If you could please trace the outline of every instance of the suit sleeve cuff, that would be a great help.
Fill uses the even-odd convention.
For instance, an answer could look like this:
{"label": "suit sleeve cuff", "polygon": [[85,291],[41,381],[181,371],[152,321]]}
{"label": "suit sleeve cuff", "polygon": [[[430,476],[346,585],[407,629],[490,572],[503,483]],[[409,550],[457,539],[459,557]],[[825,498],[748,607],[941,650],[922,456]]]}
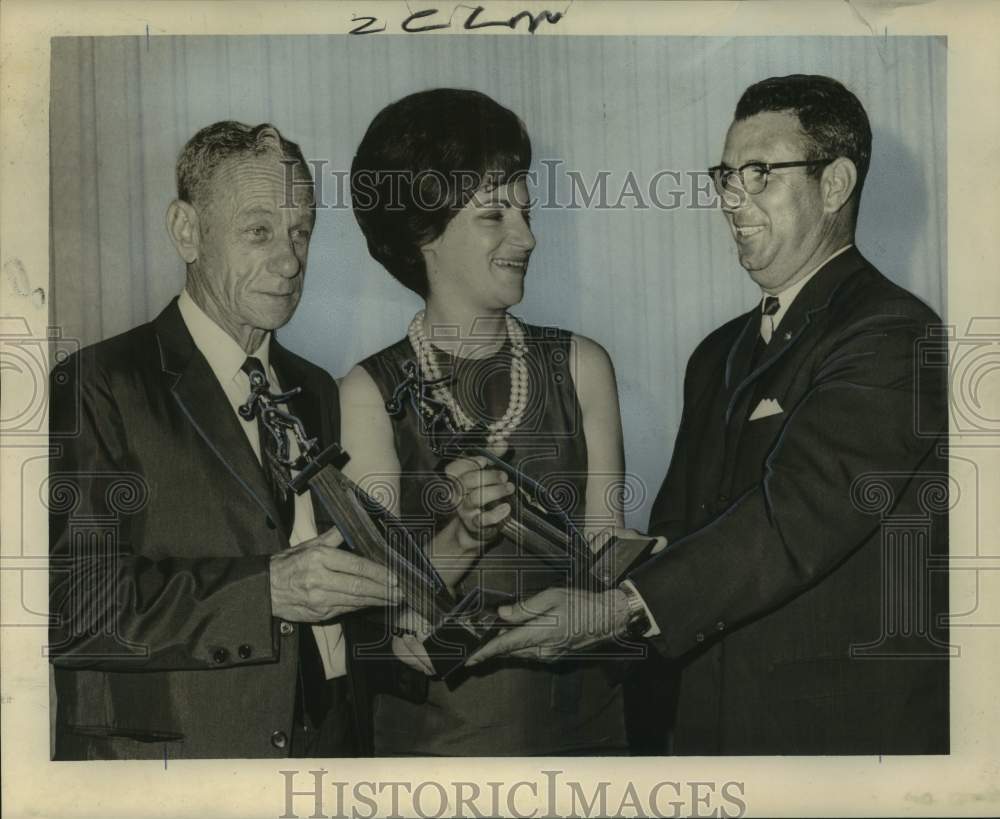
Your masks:
{"label": "suit sleeve cuff", "polygon": [[629,588],[636,596],[642,604],[650,624],[650,628],[642,635],[645,639],[660,635],[661,631],[650,609],[641,595],[631,580],[625,579],[620,584]]}

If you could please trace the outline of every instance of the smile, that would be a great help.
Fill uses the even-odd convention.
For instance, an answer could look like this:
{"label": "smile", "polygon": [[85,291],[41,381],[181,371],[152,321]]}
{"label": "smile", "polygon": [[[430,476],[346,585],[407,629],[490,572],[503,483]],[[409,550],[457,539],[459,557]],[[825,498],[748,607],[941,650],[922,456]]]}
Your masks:
{"label": "smile", "polygon": [[738,238],[747,238],[756,234],[764,230],[764,225],[746,226],[734,226],[734,230]]}
{"label": "smile", "polygon": [[527,259],[520,260],[506,259],[494,259],[492,263],[498,266],[506,267],[522,271],[527,267]]}

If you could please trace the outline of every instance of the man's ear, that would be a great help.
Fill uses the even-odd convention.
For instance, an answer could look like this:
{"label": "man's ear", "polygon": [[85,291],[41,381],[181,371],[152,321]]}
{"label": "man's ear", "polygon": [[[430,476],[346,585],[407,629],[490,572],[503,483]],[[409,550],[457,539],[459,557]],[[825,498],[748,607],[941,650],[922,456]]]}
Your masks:
{"label": "man's ear", "polygon": [[851,159],[844,157],[839,157],[824,168],[821,181],[825,212],[834,213],[840,210],[850,199],[856,187],[858,175],[856,167]]}
{"label": "man's ear", "polygon": [[200,231],[197,212],[190,203],[175,199],[167,208],[167,231],[179,255],[186,264],[190,264],[197,260],[199,253]]}

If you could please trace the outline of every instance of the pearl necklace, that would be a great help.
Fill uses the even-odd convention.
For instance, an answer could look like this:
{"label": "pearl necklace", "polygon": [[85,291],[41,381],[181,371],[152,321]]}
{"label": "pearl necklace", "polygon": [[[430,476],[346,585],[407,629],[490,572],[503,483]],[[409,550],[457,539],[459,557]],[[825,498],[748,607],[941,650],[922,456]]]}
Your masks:
{"label": "pearl necklace", "polygon": [[505,445],[512,431],[520,425],[528,404],[529,386],[528,369],[525,361],[526,349],[524,329],[519,321],[505,312],[506,333],[511,343],[512,362],[510,377],[510,394],[507,410],[501,418],[486,425],[473,419],[466,413],[443,380],[443,376],[433,354],[431,345],[424,330],[425,311],[421,310],[415,315],[408,328],[408,338],[416,354],[422,377],[426,381],[440,381],[433,388],[435,399],[447,407],[451,421],[458,430],[466,432],[485,428],[488,445]]}

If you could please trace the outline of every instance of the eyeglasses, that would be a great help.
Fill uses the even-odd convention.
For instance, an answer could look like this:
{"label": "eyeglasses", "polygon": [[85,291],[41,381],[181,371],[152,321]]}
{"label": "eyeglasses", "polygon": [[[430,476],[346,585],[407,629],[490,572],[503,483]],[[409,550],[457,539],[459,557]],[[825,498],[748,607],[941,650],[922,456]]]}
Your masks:
{"label": "eyeglasses", "polygon": [[730,188],[734,177],[739,180],[740,188],[749,195],[755,195],[761,193],[766,187],[770,173],[777,169],[797,167],[814,167],[828,164],[834,161],[833,157],[814,160],[771,163],[753,162],[745,164],[737,168],[731,168],[725,165],[718,165],[708,169],[718,193],[724,197],[726,193]]}

